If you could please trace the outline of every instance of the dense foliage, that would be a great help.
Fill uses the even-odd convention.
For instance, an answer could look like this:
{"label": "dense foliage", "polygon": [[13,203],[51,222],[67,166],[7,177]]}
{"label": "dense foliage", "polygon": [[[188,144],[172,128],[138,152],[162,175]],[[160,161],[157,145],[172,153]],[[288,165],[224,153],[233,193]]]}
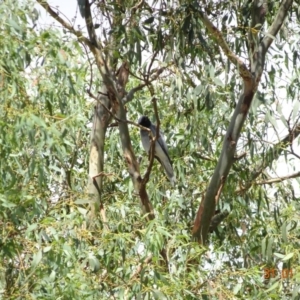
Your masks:
{"label": "dense foliage", "polygon": [[[197,15],[199,6],[192,1],[174,1],[137,4],[129,1],[94,1],[93,13],[98,35],[104,45],[113,36],[115,48],[102,50],[111,52],[116,67],[126,60],[131,65],[127,91],[139,85],[152,68],[164,67],[162,74],[149,86],[139,90],[126,106],[128,120],[135,122],[143,113],[156,122],[151,97],[156,96],[161,127],[166,137],[178,183],[173,189],[156,161],[147,188],[155,213],[155,219],[148,222],[141,212],[139,202],[124,159],[116,120],[112,118],[105,138],[105,160],[102,197],[106,212],[107,223],[98,216],[90,218],[89,201],[86,190],[93,105],[87,89],[96,95],[102,84],[102,78],[87,47],[67,30],[37,26],[39,18],[38,12],[31,1],[0,2],[0,116],[0,222],[2,230],[0,237],[0,296],[4,299],[297,299],[299,295],[300,266],[299,169],[299,87],[299,24],[298,7],[295,3],[266,57],[266,67],[238,143],[235,163],[231,169],[217,206],[221,212],[228,211],[229,215],[209,237],[207,247],[191,240],[191,232],[196,214],[220,155],[225,134],[242,87],[237,69],[220,50],[217,39],[210,36]],[[233,52],[247,61],[249,13],[253,1],[215,1],[205,6],[206,13],[222,34]],[[142,175],[146,172],[148,160],[141,146],[138,126],[129,124],[130,136],[135,154],[142,158],[140,166]],[[270,5],[262,33],[272,24],[280,3]],[[168,268],[162,262],[161,253],[164,248],[168,261]],[[107,19],[115,21],[112,28]]]}

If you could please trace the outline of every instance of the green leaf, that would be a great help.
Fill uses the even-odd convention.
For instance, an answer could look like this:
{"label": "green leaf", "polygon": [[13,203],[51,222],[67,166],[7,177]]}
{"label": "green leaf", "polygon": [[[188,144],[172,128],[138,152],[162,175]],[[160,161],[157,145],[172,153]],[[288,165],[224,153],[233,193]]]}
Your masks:
{"label": "green leaf", "polygon": [[31,264],[31,268],[33,268],[33,269],[37,267],[37,265],[41,262],[42,258],[42,250],[39,250],[38,252],[33,255],[33,259]]}
{"label": "green leaf", "polygon": [[277,288],[278,288],[279,285],[279,281],[276,281],[270,288],[266,290],[266,294],[267,293]]}
{"label": "green leaf", "polygon": [[284,222],[281,227],[282,237],[284,242],[286,243],[288,242],[287,235],[287,224],[288,223]]}
{"label": "green leaf", "polygon": [[85,204],[90,203],[90,200],[88,199],[78,199],[73,202],[76,204]]}
{"label": "green leaf", "polygon": [[49,252],[52,248],[52,246],[46,246],[48,247],[44,247],[43,252],[45,253]]}
{"label": "green leaf", "polygon": [[267,111],[266,114],[266,122],[270,122],[274,127],[276,129],[278,129],[278,125],[276,119],[271,115],[269,111]]}
{"label": "green leaf", "polygon": [[167,299],[164,294],[160,291],[156,289],[153,289],[152,292],[153,298],[157,300],[160,300]]}
{"label": "green leaf", "polygon": [[294,256],[294,253],[290,253],[286,255],[281,259],[284,261],[286,261],[290,259]]}
{"label": "green leaf", "polygon": [[282,254],[278,253],[274,253],[275,256],[279,258],[283,258],[286,257]]}
{"label": "green leaf", "polygon": [[77,207],[78,211],[84,216],[87,214],[87,210],[81,207]]}
{"label": "green leaf", "polygon": [[26,235],[27,234],[30,232],[35,230],[36,228],[37,230],[38,225],[39,224],[35,223],[30,225],[29,226],[26,231]]}
{"label": "green leaf", "polygon": [[271,236],[268,240],[267,249],[266,255],[267,257],[267,261],[270,262],[273,260],[273,253],[272,249],[274,240]]}
{"label": "green leaf", "polygon": [[242,286],[243,285],[239,283],[237,284],[236,284],[233,290],[233,292],[236,296],[240,290]]}

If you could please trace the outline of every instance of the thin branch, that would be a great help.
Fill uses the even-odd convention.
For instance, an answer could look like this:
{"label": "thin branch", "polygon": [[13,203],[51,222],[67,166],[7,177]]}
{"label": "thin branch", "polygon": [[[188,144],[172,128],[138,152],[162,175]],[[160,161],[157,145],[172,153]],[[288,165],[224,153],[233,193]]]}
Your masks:
{"label": "thin branch", "polygon": [[219,46],[220,46],[224,53],[232,63],[238,67],[240,74],[243,79],[252,79],[252,76],[250,72],[242,60],[236,55],[231,51],[222,34],[218,29],[208,18],[202,11],[199,11],[200,18],[207,29],[209,33]]}
{"label": "thin branch", "polygon": [[90,75],[89,88],[88,90],[90,91],[92,86],[93,80],[93,72],[92,63],[89,56],[87,51],[86,46],[84,43],[80,43],[82,44],[86,54],[88,61],[90,69]]}
{"label": "thin branch", "polygon": [[300,159],[300,155],[299,155],[296,153],[295,153],[292,145],[292,143],[290,147],[291,149],[290,154],[296,157],[296,158]]}
{"label": "thin branch", "polygon": [[[149,132],[151,132],[152,131],[148,128],[144,127],[139,124],[132,121],[127,120],[123,120],[117,117],[105,104],[90,91],[88,90],[86,90],[89,96],[101,104],[104,108],[116,121],[133,125],[141,129],[145,130]],[[119,126],[117,125],[119,124],[114,124],[114,126],[109,126],[112,127]]]}
{"label": "thin branch", "polygon": [[254,183],[257,185],[271,184],[284,181],[284,180],[300,177],[300,171],[289,175],[288,175],[280,177],[268,179],[269,180],[264,180],[256,182]]}
{"label": "thin branch", "polygon": [[142,0],[139,2],[134,6],[130,9],[134,14],[136,10],[140,7],[141,7],[144,2],[144,0]]}
{"label": "thin branch", "polygon": [[292,4],[293,0],[283,0],[279,8],[276,16],[273,22],[268,31],[260,43],[257,50],[253,55],[253,64],[251,64],[251,73],[255,74],[256,84],[255,89],[256,89],[261,77],[264,68],[265,62],[265,56],[268,50],[276,35],[281,28],[288,11]]}
{"label": "thin branch", "polygon": [[[98,98],[94,95],[93,94],[91,91],[87,89],[86,91],[91,98],[92,98],[101,104],[108,113],[114,118],[118,120],[118,119],[105,104]],[[106,94],[105,96],[107,96]]]}
{"label": "thin branch", "polygon": [[129,91],[126,96],[122,99],[122,102],[125,104],[129,102],[133,99],[135,93],[151,83],[157,79],[163,72],[163,71],[167,69],[167,67],[162,67],[157,69],[155,74],[149,79],[151,80],[146,80],[144,83],[140,84]]}
{"label": "thin branch", "polygon": [[284,138],[277,143],[271,148],[269,149],[265,155],[265,158],[261,164],[261,165],[258,170],[254,171],[251,176],[248,183],[244,186],[240,188],[235,191],[237,193],[243,193],[251,188],[251,187],[255,181],[272,162],[278,159],[281,154],[300,134],[300,123],[299,123],[294,126],[293,131],[289,132]]}
{"label": "thin branch", "polygon": [[266,53],[271,44],[275,38],[275,37],[282,26],[282,25],[289,10],[293,2],[293,0],[283,0],[281,4],[274,20],[268,31],[263,39],[261,43],[263,51],[265,51],[262,53]]}
{"label": "thin branch", "polygon": [[249,39],[249,58],[252,66],[253,62],[254,55],[258,49],[260,37],[259,32],[265,21],[265,17],[268,9],[267,1],[256,0],[252,2],[251,15],[252,19],[251,24],[249,30],[248,41]]}
{"label": "thin branch", "polygon": [[101,172],[100,173],[92,177],[94,179],[101,176],[106,177],[110,177],[115,176],[117,175],[113,173],[109,173]]}
{"label": "thin branch", "polygon": [[194,152],[194,155],[198,158],[208,161],[213,161],[216,159],[208,157],[197,152]]}
{"label": "thin branch", "polygon": [[215,206],[216,206],[218,202],[222,191],[225,184],[226,179],[223,175],[221,178],[221,183],[218,190],[216,195],[215,198]]}
{"label": "thin branch", "polygon": [[151,254],[143,261],[145,262],[140,263],[137,267],[134,273],[131,275],[130,279],[132,279],[136,277],[142,270],[143,268],[143,264],[148,264],[152,259],[153,255]]}
{"label": "thin branch", "polygon": [[93,184],[95,187],[99,195],[100,197],[101,195],[101,191],[99,186],[96,180],[96,178],[99,176],[94,176],[93,178],[92,176]]}
{"label": "thin branch", "polygon": [[235,162],[236,161],[240,160],[246,156],[247,154],[247,152],[245,152],[241,154],[234,157]]}
{"label": "thin branch", "polygon": [[147,77],[146,81],[148,82],[149,80],[151,68],[155,59],[158,54],[158,51],[156,51],[153,55],[151,59],[151,61],[148,67]]}

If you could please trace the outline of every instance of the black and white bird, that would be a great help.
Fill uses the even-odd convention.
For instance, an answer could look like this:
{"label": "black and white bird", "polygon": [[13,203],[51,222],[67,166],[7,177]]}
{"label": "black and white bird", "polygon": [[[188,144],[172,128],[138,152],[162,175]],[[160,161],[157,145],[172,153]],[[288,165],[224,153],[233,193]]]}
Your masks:
{"label": "black and white bird", "polygon": [[[154,155],[157,160],[158,160],[165,170],[166,173],[173,187],[176,181],[172,164],[171,160],[169,156],[167,147],[163,134],[159,131],[159,136],[156,141],[155,146],[155,150]],[[149,131],[141,129],[140,130],[141,139],[143,147],[148,154],[149,154],[151,143],[149,135]],[[154,137],[156,134],[156,126],[153,124],[151,122],[147,116],[141,116],[138,121],[138,124],[142,126],[150,129]]]}

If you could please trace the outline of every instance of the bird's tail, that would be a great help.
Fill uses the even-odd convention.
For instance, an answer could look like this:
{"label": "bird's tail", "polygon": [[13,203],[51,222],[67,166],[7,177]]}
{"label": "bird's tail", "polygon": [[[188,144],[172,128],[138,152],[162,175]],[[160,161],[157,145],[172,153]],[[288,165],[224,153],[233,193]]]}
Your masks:
{"label": "bird's tail", "polygon": [[168,160],[164,160],[163,162],[156,157],[165,170],[166,173],[168,178],[170,181],[172,185],[173,186],[174,186],[176,182],[176,178],[174,172],[171,162]]}

